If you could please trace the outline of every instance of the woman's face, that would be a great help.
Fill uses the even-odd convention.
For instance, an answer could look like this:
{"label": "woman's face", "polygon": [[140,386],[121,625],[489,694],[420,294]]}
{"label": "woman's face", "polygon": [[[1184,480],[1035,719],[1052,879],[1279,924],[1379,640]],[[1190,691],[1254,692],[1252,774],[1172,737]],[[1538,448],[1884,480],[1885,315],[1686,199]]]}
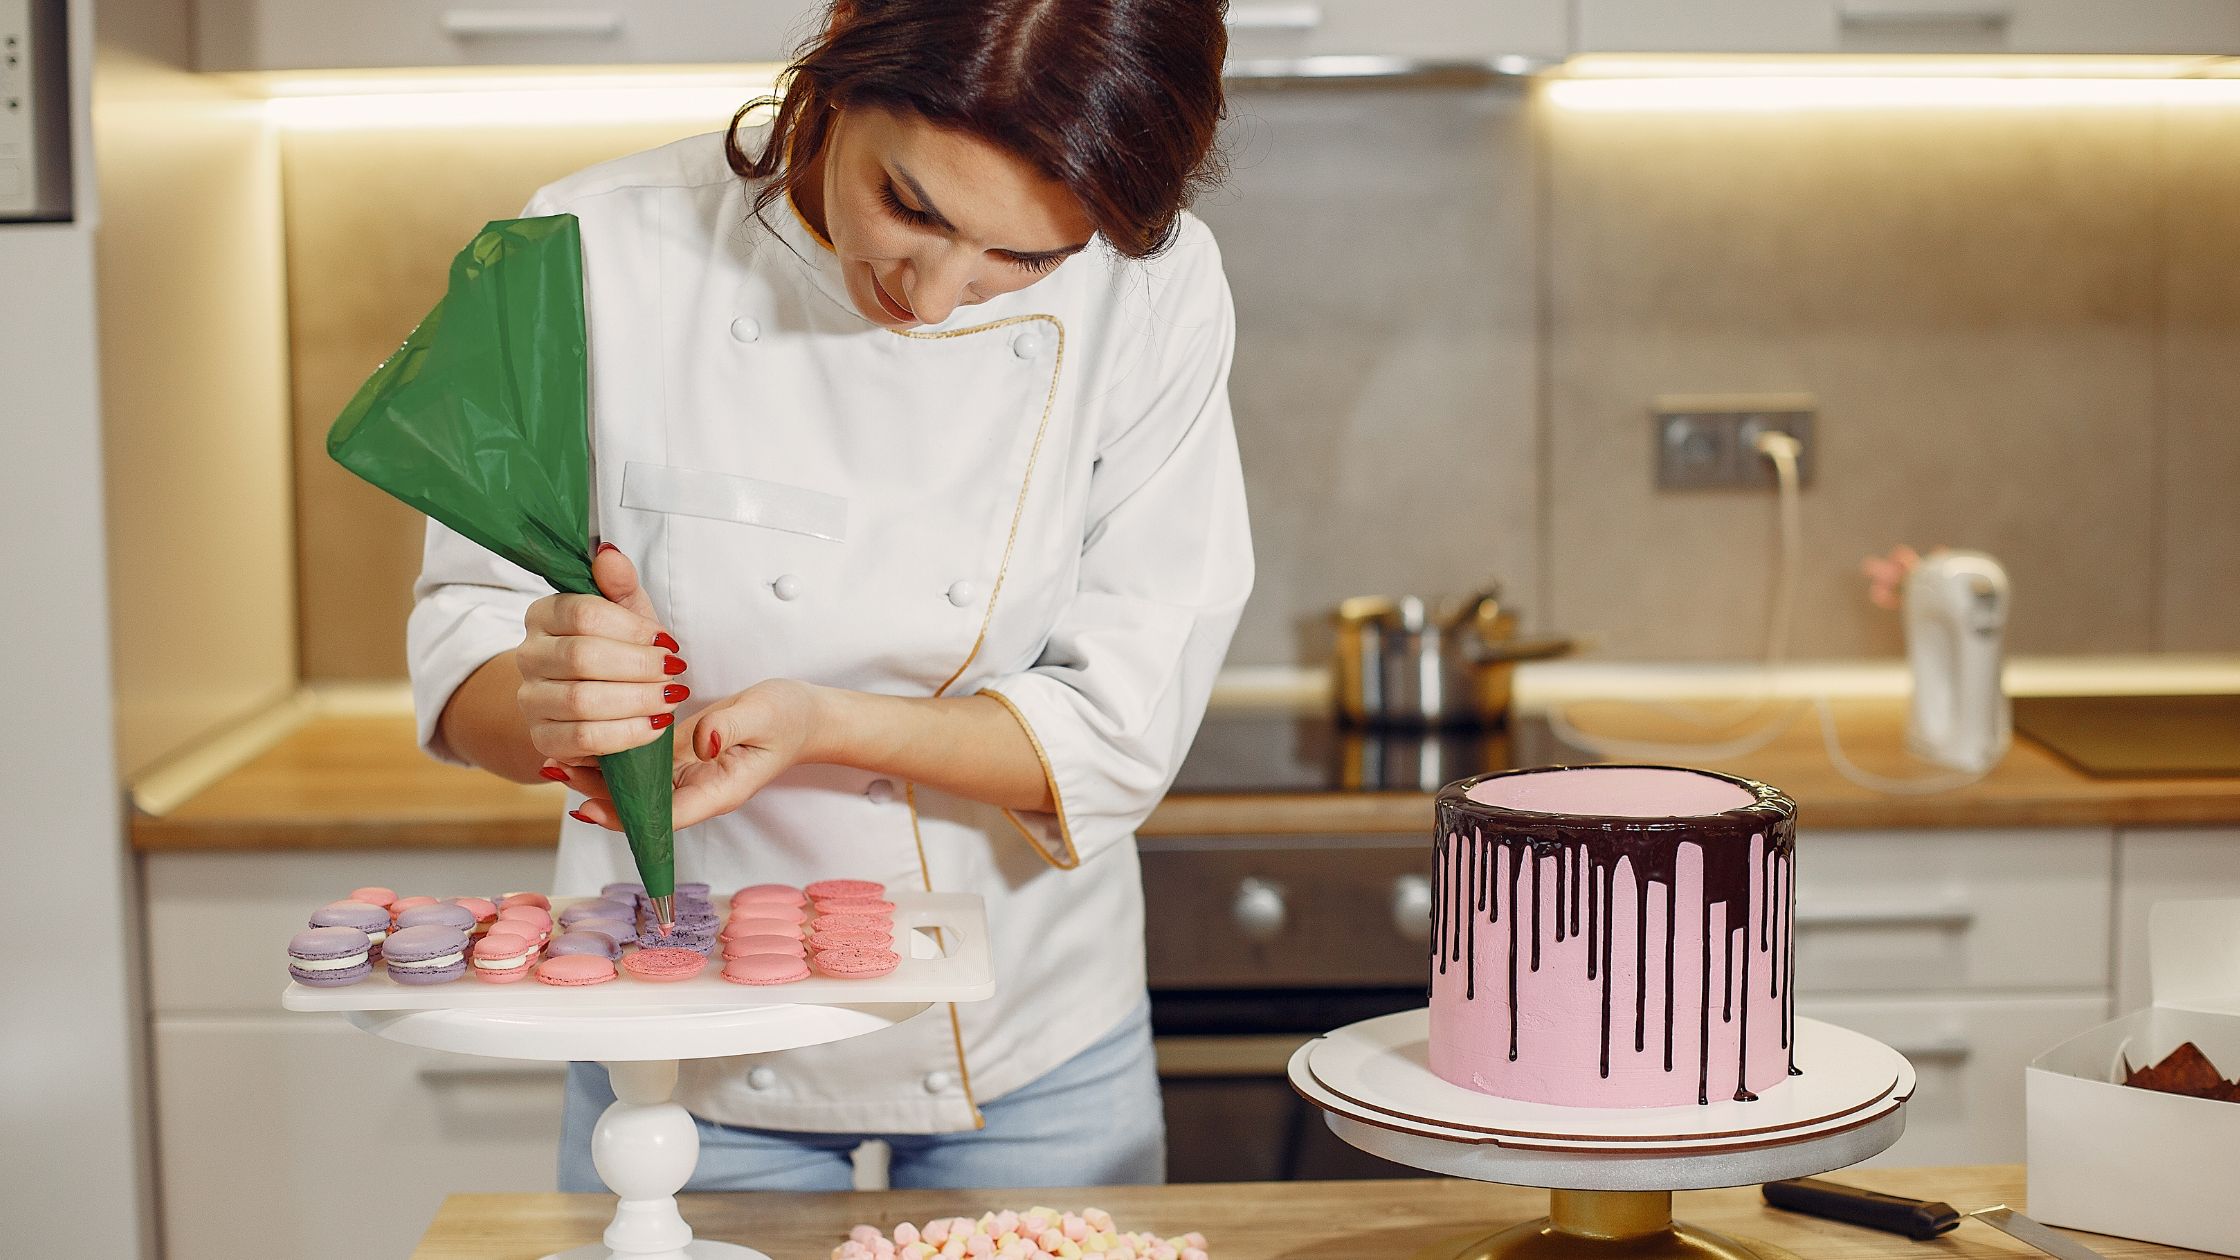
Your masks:
{"label": "woman's face", "polygon": [[935,126],[913,115],[857,106],[841,111],[831,126],[820,160],[823,227],[841,263],[850,296],[861,313],[878,324],[895,329],[944,322],[954,310],[1028,287],[1088,244],[1094,228],[1070,193],[1014,155],[976,137]]}

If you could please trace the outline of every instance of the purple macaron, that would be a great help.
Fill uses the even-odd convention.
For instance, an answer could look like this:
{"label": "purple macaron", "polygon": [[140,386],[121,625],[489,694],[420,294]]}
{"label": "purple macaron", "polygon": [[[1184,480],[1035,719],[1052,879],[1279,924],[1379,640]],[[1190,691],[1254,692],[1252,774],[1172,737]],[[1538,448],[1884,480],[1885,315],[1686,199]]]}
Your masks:
{"label": "purple macaron", "polygon": [[636,934],[636,929],[628,920],[617,918],[591,918],[577,921],[566,929],[571,933],[593,932],[603,935],[619,944],[632,940]]}
{"label": "purple macaron", "polygon": [[403,927],[392,933],[385,944],[384,955],[390,979],[403,984],[437,984],[459,979],[467,970],[468,933],[461,929],[431,923]]}
{"label": "purple macaron", "polygon": [[545,956],[590,955],[615,960],[620,958],[622,951],[620,944],[612,937],[598,931],[567,931],[553,938],[545,949]]}
{"label": "purple macaron", "polygon": [[308,926],[315,928],[341,927],[358,929],[368,935],[372,949],[372,958],[378,962],[381,948],[391,927],[390,912],[385,908],[367,903],[347,900],[329,903],[310,915]]}
{"label": "purple macaron", "polygon": [[627,919],[635,915],[634,904],[628,900],[601,898],[570,904],[557,914],[557,922],[565,928],[587,919],[609,918]]}
{"label": "purple macaron", "polygon": [[371,943],[368,933],[358,928],[341,926],[320,926],[305,929],[292,936],[288,950],[290,975],[300,984],[316,987],[338,987],[356,983],[371,974]]}
{"label": "purple macaron", "polygon": [[600,893],[602,897],[622,900],[645,896],[647,891],[642,883],[614,882],[603,886]]}
{"label": "purple macaron", "polygon": [[441,926],[471,933],[480,920],[473,910],[452,903],[438,903],[414,907],[398,915],[396,921],[399,929],[426,926]]}

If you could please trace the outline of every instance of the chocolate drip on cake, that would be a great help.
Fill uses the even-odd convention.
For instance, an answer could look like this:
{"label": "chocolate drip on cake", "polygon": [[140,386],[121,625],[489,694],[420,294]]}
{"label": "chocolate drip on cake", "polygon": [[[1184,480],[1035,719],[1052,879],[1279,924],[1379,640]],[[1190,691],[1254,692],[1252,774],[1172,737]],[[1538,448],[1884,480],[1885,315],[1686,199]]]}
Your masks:
{"label": "chocolate drip on cake", "polygon": [[1636,1054],[1645,1050],[1645,1023],[1647,963],[1646,949],[1647,931],[1647,882],[1637,877],[1634,881],[1635,891],[1636,956],[1635,965],[1636,991],[1635,998],[1636,1010],[1634,1047]]}
{"label": "chocolate drip on cake", "polygon": [[[1542,866],[1541,855],[1536,847],[1530,852],[1531,866],[1531,934],[1530,970],[1537,972],[1541,966],[1542,918],[1541,914]],[[1514,920],[1514,890],[1512,890],[1512,915]],[[1560,918],[1561,909],[1559,905],[1558,914]]]}
{"label": "chocolate drip on cake", "polygon": [[[1700,860],[1699,926],[1698,1102],[1710,1102],[1713,909],[1721,930],[1721,1023],[1738,1023],[1736,1101],[1755,1100],[1747,1085],[1753,955],[1764,954],[1767,996],[1781,1001],[1779,1035],[1794,1076],[1794,805],[1771,787],[1730,779],[1754,794],[1754,803],[1721,813],[1675,818],[1583,818],[1500,808],[1469,800],[1473,779],[1449,785],[1438,796],[1439,829],[1435,844],[1431,952],[1440,975],[1458,961],[1465,970],[1465,1000],[1476,1000],[1477,922],[1498,926],[1507,907],[1509,1061],[1517,1061],[1521,1051],[1519,996],[1520,949],[1528,970],[1540,971],[1544,935],[1551,930],[1556,944],[1576,937],[1585,946],[1587,980],[1600,985],[1599,1073],[1610,1076],[1618,870],[1622,863],[1633,879],[1635,1053],[1647,1051],[1649,885],[1663,886],[1664,938],[1663,1069],[1675,1071],[1676,938],[1679,852],[1693,846]],[[1542,923],[1543,861],[1555,863],[1552,925]],[[1518,899],[1530,896],[1529,922]]]}
{"label": "chocolate drip on cake", "polygon": [[[1519,1058],[1518,974],[1517,969],[1518,926],[1522,917],[1516,910],[1516,899],[1522,862],[1526,846],[1506,846],[1505,850],[1510,856],[1507,883],[1510,909],[1508,929],[1508,1014],[1509,1034],[1508,1059],[1513,1062]],[[1475,842],[1483,846],[1484,838],[1473,833]],[[1535,931],[1537,931],[1537,897],[1535,897]]]}
{"label": "chocolate drip on cake", "polygon": [[[1556,855],[1555,921],[1554,934],[1556,942],[1561,943],[1566,939],[1568,923],[1571,934],[1576,935],[1575,925],[1569,922],[1570,890],[1570,853],[1566,850],[1559,850]],[[1535,958],[1535,970],[1539,962],[1536,949]]]}

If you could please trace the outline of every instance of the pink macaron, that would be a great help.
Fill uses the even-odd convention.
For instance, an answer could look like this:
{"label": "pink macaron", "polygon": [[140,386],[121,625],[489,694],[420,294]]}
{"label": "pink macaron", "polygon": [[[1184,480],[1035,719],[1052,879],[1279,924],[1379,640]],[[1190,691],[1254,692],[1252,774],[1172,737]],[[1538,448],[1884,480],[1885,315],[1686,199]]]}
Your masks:
{"label": "pink macaron", "polygon": [[892,922],[888,917],[877,915],[820,915],[810,923],[811,932],[852,929],[871,930],[891,930]]}
{"label": "pink macaron", "polygon": [[496,922],[513,922],[522,924],[541,937],[549,936],[552,925],[552,917],[546,909],[526,904],[519,904],[497,911]]}
{"label": "pink macaron", "polygon": [[550,899],[543,894],[531,891],[506,892],[497,902],[500,909],[519,904],[531,905],[543,909],[550,909]]}
{"label": "pink macaron", "polygon": [[676,948],[649,948],[638,950],[624,958],[622,966],[633,979],[651,982],[674,982],[688,979],[700,972],[708,961],[707,956],[695,950]]}
{"label": "pink macaron", "polygon": [[808,899],[801,889],[785,884],[766,883],[742,888],[731,895],[730,903],[734,909],[746,904],[778,904],[790,906],[802,906]]}
{"label": "pink macaron", "polygon": [[848,979],[867,979],[886,975],[894,971],[900,962],[900,955],[890,949],[851,948],[818,951],[815,958],[816,969],[829,976]]}
{"label": "pink macaron", "polygon": [[388,907],[393,916],[400,915],[407,910],[421,906],[438,904],[437,898],[426,896],[412,896],[394,899]]}
{"label": "pink macaron", "polygon": [[885,895],[885,885],[873,881],[854,879],[831,879],[808,884],[804,890],[811,901],[844,898],[881,897]]}
{"label": "pink macaron", "polygon": [[858,948],[891,949],[895,938],[890,931],[875,929],[843,929],[818,930],[810,939],[810,947],[819,951],[831,949]]}
{"label": "pink macaron", "polygon": [[367,886],[352,890],[346,899],[379,906],[386,909],[392,907],[398,896],[393,889],[380,886]]}
{"label": "pink macaron", "polygon": [[722,948],[723,958],[732,959],[758,953],[777,953],[796,958],[806,958],[808,949],[798,937],[765,934],[744,936],[724,941]]}
{"label": "pink macaron", "polygon": [[776,914],[762,913],[777,907],[756,906],[733,914],[725,922],[718,936],[729,939],[744,935],[767,934],[774,924],[797,936],[805,934],[801,919],[787,917],[800,911],[785,907],[786,913]]}
{"label": "pink macaron", "polygon": [[833,898],[821,900],[815,903],[816,913],[821,916],[851,914],[892,916],[896,908],[893,902],[879,898],[865,897],[861,898]]}
{"label": "pink macaron", "polygon": [[561,987],[581,987],[613,981],[617,974],[614,962],[597,955],[574,954],[555,957],[548,957],[535,965],[534,976],[541,983]]}
{"label": "pink macaron", "polygon": [[725,939],[736,939],[743,936],[760,935],[776,935],[800,938],[806,934],[800,924],[780,918],[772,918],[756,916],[734,915],[726,925],[721,935]]}
{"label": "pink macaron", "polygon": [[490,983],[514,983],[528,977],[537,959],[538,945],[531,937],[510,932],[494,931],[478,940],[471,951],[473,973],[478,980]]}
{"label": "pink macaron", "polygon": [[777,919],[793,923],[805,922],[812,914],[806,906],[751,902],[733,908],[732,918],[762,918]]}
{"label": "pink macaron", "polygon": [[811,973],[804,960],[781,954],[753,954],[725,961],[721,973],[722,979],[735,983],[759,986],[778,985],[808,979]]}

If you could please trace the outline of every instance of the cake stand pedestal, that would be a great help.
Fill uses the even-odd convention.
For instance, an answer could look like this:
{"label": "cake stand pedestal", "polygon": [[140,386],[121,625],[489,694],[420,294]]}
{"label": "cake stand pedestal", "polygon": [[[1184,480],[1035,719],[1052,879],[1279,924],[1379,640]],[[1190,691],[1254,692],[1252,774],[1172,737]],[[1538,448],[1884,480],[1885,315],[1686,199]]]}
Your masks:
{"label": "cake stand pedestal", "polygon": [[1419,1009],[1351,1025],[1301,1047],[1289,1064],[1290,1081],[1343,1141],[1394,1163],[1465,1179],[1550,1189],[1549,1215],[1485,1234],[1446,1241],[1418,1253],[1417,1260],[1796,1260],[1789,1253],[1765,1243],[1719,1235],[1672,1220],[1674,1190],[1744,1185],[1831,1172],[1879,1154],[1899,1139],[1915,1077],[1902,1055],[1854,1032],[1799,1018],[1796,1061],[1805,1074],[1758,1102],[1652,1109],[1579,1109],[1510,1102],[1448,1084],[1428,1069],[1428,1013]]}
{"label": "cake stand pedestal", "polygon": [[770,1005],[723,1009],[593,1011],[432,1009],[348,1012],[351,1022],[368,1032],[404,1044],[484,1056],[547,1061],[597,1061],[607,1068],[616,1098],[596,1122],[592,1140],[594,1165],[619,1202],[601,1242],[547,1257],[543,1260],[770,1260],[764,1253],[743,1246],[695,1238],[674,1197],[691,1178],[700,1147],[693,1117],[672,1098],[681,1060],[787,1050],[836,1041],[890,1027],[927,1009],[927,1002],[854,1006]]}

